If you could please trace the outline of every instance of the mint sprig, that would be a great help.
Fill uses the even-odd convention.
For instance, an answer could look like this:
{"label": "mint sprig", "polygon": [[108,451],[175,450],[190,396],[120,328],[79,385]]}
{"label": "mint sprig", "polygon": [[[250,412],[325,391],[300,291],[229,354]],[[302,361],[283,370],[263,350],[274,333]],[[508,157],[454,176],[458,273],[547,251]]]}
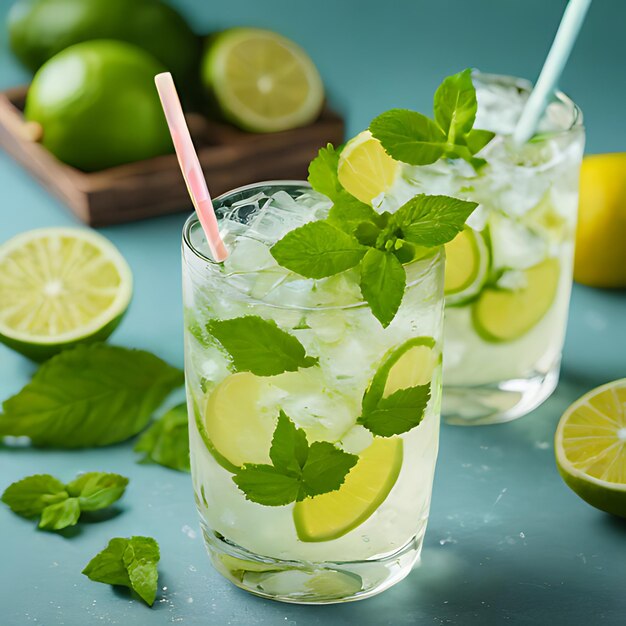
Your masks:
{"label": "mint sprig", "polygon": [[102,344],[80,346],[63,352],[44,363],[37,371],[31,381],[18,393],[4,402],[3,413],[0,417],[0,435],[27,436],[38,446],[68,448],[103,446],[123,441],[135,435],[146,426],[154,412],[172,390],[184,384],[183,372],[169,365],[151,353]]}
{"label": "mint sprig", "polygon": [[43,474],[29,476],[11,484],[4,492],[1,499],[18,515],[28,518],[40,516],[39,528],[50,530],[60,530],[76,524],[82,513],[107,508],[122,496],[128,483],[128,479],[117,474],[96,472],[90,472],[81,475],[66,485],[51,475]]}
{"label": "mint sprig", "polygon": [[151,606],[156,598],[158,579],[158,572],[157,565],[160,559],[160,553],[158,543],[151,537],[134,536],[129,538],[117,538],[111,539],[106,548],[99,553],[87,564],[82,573],[92,580],[98,582],[126,587],[138,594],[141,599]]}
{"label": "mint sprig", "polygon": [[319,362],[316,357],[307,356],[305,349],[296,337],[279,328],[275,322],[256,316],[249,315],[225,320],[212,320],[207,325],[208,332],[217,340],[232,359],[233,368],[238,372],[247,371],[259,376],[273,376],[289,371],[296,371],[300,368],[308,368]]}
{"label": "mint sprig", "polygon": [[154,422],[141,435],[134,448],[134,452],[143,452],[144,456],[141,462],[146,463],[156,463],[168,468],[186,472],[190,472],[188,421],[187,404],[180,404],[167,411],[164,415]]}
{"label": "mint sprig", "polygon": [[308,181],[315,190],[325,195],[333,201],[339,196],[345,192],[338,179],[338,174],[339,152],[329,143],[326,147],[320,149],[316,158],[311,161],[308,170]]}
{"label": "mint sprig", "polygon": [[381,143],[388,154],[397,160],[413,165],[421,166],[433,163],[442,157],[461,158],[467,161],[477,168],[484,164],[484,160],[473,157],[496,135],[490,131],[473,129],[477,110],[476,90],[473,84],[470,68],[444,79],[436,92],[434,98],[434,120],[414,111],[402,109],[393,109],[378,116],[370,123],[370,131]]}
{"label": "mint sprig", "polygon": [[422,194],[415,196],[393,214],[385,213],[379,214],[370,207],[354,199],[344,204],[341,198],[337,199],[326,221],[311,222],[288,233],[269,250],[279,264],[307,278],[324,278],[355,267],[359,270],[361,293],[376,317],[385,328],[392,322],[402,301],[407,277],[403,265],[416,257],[417,247],[424,248],[436,247],[448,242],[463,228],[467,218],[476,207],[475,203],[445,196],[427,196]]}
{"label": "mint sprig", "polygon": [[309,445],[303,430],[298,428],[284,412],[280,411],[270,450],[270,458],[273,464],[246,464],[235,472],[233,480],[248,500],[267,506],[280,506],[339,489],[351,468],[356,464],[358,457],[340,450],[328,442],[315,442]]}

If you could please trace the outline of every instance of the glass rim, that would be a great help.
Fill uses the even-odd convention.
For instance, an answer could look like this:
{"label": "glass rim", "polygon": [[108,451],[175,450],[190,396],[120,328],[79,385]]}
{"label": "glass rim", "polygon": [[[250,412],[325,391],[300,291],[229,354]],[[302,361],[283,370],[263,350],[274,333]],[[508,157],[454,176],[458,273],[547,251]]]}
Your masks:
{"label": "glass rim", "polygon": [[[249,303],[262,305],[270,308],[307,311],[340,310],[367,307],[367,303],[363,300],[346,304],[327,304],[316,306],[293,305],[273,303],[261,298],[255,298],[239,290],[236,286],[232,285],[233,289],[239,292],[242,299]],[[208,271],[213,275],[228,282],[229,275],[218,273],[218,269],[222,264],[210,258],[197,249],[191,241],[190,232],[192,227],[199,224],[199,218],[194,210],[186,220],[183,226],[182,241],[184,250],[191,252],[195,258],[206,264]],[[288,187],[312,188],[308,182],[295,180],[276,180],[272,181],[263,181],[241,186],[220,195],[214,199],[214,204],[234,194],[244,191],[253,190],[259,187],[274,185]],[[413,263],[428,262],[428,265],[412,280],[406,284],[405,291],[421,283],[437,264],[441,263],[443,246],[433,247],[433,254],[423,259],[418,259]],[[185,261],[183,257],[183,264],[188,265]]]}
{"label": "glass rim", "polygon": [[[547,103],[557,102],[565,106],[571,116],[571,123],[566,127],[556,130],[541,132],[530,139],[525,143],[531,143],[535,144],[545,142],[557,137],[570,134],[584,128],[583,112],[576,102],[565,93],[557,88],[551,92],[552,100]],[[474,69],[471,75],[486,84],[499,82],[513,85],[522,91],[530,93],[533,88],[533,84],[527,79],[512,75],[483,72]],[[511,136],[511,134],[501,135],[502,136]]]}

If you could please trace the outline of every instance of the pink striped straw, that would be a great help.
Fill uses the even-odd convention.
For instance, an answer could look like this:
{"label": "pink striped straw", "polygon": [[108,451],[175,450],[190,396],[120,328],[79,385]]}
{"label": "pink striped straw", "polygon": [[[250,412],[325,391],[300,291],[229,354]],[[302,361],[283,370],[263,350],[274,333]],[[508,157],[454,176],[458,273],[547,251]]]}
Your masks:
{"label": "pink striped straw", "polygon": [[155,82],[176,152],[181,170],[187,186],[188,191],[204,232],[214,260],[218,262],[224,261],[229,254],[220,235],[216,217],[210,194],[189,131],[171,73],[167,72],[155,75]]}

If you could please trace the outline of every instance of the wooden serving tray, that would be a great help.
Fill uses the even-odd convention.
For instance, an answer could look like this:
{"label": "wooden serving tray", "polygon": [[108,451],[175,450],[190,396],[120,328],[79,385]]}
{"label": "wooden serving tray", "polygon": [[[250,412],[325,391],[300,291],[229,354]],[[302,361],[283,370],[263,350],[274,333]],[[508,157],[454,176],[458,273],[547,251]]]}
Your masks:
{"label": "wooden serving tray", "polygon": [[[51,192],[63,200],[81,221],[92,226],[101,226],[125,222],[182,211],[191,211],[191,204],[175,154],[171,154],[128,164],[92,173],[87,173],[62,163],[37,142],[37,126],[24,121],[23,110],[28,87],[18,87],[0,93],[0,146],[25,168]],[[252,134],[208,119],[197,113],[190,113],[186,116],[202,167],[213,196],[252,182],[276,179],[305,179],[309,162],[313,159],[319,148],[329,143],[340,144],[344,137],[344,123],[341,117],[326,108],[318,120],[309,126],[271,134]]]}

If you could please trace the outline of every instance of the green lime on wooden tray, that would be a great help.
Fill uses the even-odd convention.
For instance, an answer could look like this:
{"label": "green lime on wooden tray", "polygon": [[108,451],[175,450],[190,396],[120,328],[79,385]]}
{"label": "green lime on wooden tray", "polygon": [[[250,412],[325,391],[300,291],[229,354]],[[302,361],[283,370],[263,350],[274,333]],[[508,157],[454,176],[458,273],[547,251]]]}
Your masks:
{"label": "green lime on wooden tray", "polygon": [[104,340],[113,332],[127,309],[132,295],[132,275],[128,265],[118,250],[105,238],[91,230],[74,228],[45,228],[25,232],[0,245],[0,340],[8,346],[34,360],[40,361],[78,343]]}
{"label": "green lime on wooden tray", "polygon": [[272,31],[252,28],[231,28],[210,38],[202,62],[202,81],[224,118],[242,129],[260,133],[280,131],[306,125],[314,121],[320,114],[324,100],[324,88],[319,74],[315,66],[304,50],[292,41]]}
{"label": "green lime on wooden tray", "polygon": [[621,379],[594,389],[583,396],[567,409],[560,420],[555,437],[555,450],[557,466],[562,478],[571,489],[584,500],[598,509],[626,518],[626,379]]}

